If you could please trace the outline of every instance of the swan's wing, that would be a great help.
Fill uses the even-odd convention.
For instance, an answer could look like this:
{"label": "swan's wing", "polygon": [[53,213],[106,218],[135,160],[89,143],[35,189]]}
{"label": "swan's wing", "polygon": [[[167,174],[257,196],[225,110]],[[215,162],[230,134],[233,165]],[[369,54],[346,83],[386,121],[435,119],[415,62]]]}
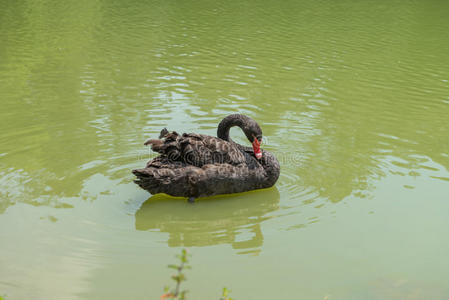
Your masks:
{"label": "swan's wing", "polygon": [[230,143],[219,138],[205,135],[191,133],[189,134],[183,134],[180,142],[182,157],[183,161],[191,165],[200,167],[209,164],[222,164],[239,165],[245,162],[245,157],[235,144]]}
{"label": "swan's wing", "polygon": [[180,135],[175,132],[170,132],[163,130],[161,139],[150,139],[144,145],[150,145],[152,150],[166,157],[172,161],[182,162],[192,166],[201,167],[207,164],[223,164],[238,165],[247,162],[245,154],[240,150],[236,144],[228,142],[216,137],[192,133]]}
{"label": "swan's wing", "polygon": [[188,166],[183,162],[170,159],[165,155],[161,155],[147,162],[146,167],[147,168],[151,167],[156,168],[161,168],[176,169]]}
{"label": "swan's wing", "polygon": [[180,161],[181,154],[181,150],[180,146],[181,136],[177,132],[173,131],[174,132],[169,132],[164,128],[159,135],[163,137],[160,139],[151,139],[145,142],[144,145],[149,145],[153,151],[159,153],[164,156],[168,157],[171,161]]}

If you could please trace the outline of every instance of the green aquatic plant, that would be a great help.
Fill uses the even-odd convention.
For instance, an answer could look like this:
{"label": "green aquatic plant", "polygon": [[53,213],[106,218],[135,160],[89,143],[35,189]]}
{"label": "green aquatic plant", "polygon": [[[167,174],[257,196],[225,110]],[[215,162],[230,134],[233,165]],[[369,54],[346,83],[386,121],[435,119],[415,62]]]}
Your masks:
{"label": "green aquatic plant", "polygon": [[[176,270],[176,274],[171,276],[172,280],[175,281],[175,287],[171,289],[168,285],[164,289],[164,293],[161,297],[161,300],[165,299],[184,300],[186,299],[187,290],[181,290],[181,284],[187,279],[183,271],[187,269],[191,269],[191,265],[190,267],[188,258],[191,256],[186,249],[182,249],[181,254],[176,256],[179,260],[179,265],[171,264],[167,266],[170,268]],[[219,300],[235,300],[229,297],[230,290],[224,287],[222,293],[222,298]]]}
{"label": "green aquatic plant", "polygon": [[161,297],[161,299],[165,299],[186,300],[185,296],[188,290],[181,290],[181,283],[187,279],[183,271],[191,268],[189,264],[188,259],[190,255],[186,249],[183,249],[180,255],[175,256],[180,260],[179,265],[173,265],[175,264],[168,265],[168,267],[177,271],[178,272],[170,277],[176,282],[175,288],[171,289],[167,286],[164,289],[164,293]]}
{"label": "green aquatic plant", "polygon": [[222,298],[219,299],[222,300],[234,300],[234,298],[229,297],[230,290],[229,290],[225,287],[224,286],[222,294]]}

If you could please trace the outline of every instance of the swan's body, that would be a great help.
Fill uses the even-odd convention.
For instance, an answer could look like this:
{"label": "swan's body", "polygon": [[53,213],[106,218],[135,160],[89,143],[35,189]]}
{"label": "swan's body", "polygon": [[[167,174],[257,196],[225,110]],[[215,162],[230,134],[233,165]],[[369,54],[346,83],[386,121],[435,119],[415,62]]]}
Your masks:
{"label": "swan's body", "polygon": [[[217,137],[191,133],[180,135],[175,132],[169,132],[165,129],[161,131],[160,139],[147,141],[145,145],[151,145],[153,151],[160,153],[161,155],[149,161],[144,169],[132,170],[137,177],[135,181],[138,185],[152,194],[165,193],[174,196],[188,197],[192,199],[198,197],[241,192],[273,186],[279,176],[280,168],[277,160],[270,152],[258,149],[258,143],[262,138],[262,133],[257,123],[252,119],[243,115],[235,114],[227,117],[221,121],[218,128]],[[253,144],[253,148],[240,145],[232,141],[229,137],[229,129],[233,126],[238,126],[242,128],[248,138]]]}

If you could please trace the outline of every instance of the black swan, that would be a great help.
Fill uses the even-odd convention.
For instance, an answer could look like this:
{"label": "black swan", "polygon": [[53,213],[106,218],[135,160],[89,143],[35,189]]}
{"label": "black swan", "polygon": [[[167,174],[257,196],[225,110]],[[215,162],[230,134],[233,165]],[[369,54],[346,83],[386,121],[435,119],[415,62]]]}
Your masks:
{"label": "black swan", "polygon": [[[235,193],[270,187],[274,185],[280,175],[280,166],[278,161],[272,153],[260,149],[260,144],[262,140],[262,132],[257,122],[247,116],[239,114],[233,114],[226,117],[220,122],[217,132],[218,138],[206,135],[191,133],[179,135],[176,131],[170,132],[165,128],[161,131],[159,139],[149,139],[144,145],[151,145],[151,149],[160,155],[149,161],[145,168],[133,170],[133,174],[137,176],[135,183],[152,194],[165,193],[172,196],[188,197],[191,203],[198,197]],[[235,143],[229,137],[229,131],[232,126],[239,126],[252,144],[252,148]]]}

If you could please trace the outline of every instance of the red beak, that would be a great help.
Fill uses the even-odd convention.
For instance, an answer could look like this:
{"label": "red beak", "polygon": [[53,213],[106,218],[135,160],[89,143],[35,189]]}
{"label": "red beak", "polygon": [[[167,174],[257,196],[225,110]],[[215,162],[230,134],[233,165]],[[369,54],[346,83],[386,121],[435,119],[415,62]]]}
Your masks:
{"label": "red beak", "polygon": [[262,153],[260,147],[260,143],[257,138],[254,138],[254,140],[252,144],[254,153],[256,158],[259,159],[263,158],[262,157]]}

